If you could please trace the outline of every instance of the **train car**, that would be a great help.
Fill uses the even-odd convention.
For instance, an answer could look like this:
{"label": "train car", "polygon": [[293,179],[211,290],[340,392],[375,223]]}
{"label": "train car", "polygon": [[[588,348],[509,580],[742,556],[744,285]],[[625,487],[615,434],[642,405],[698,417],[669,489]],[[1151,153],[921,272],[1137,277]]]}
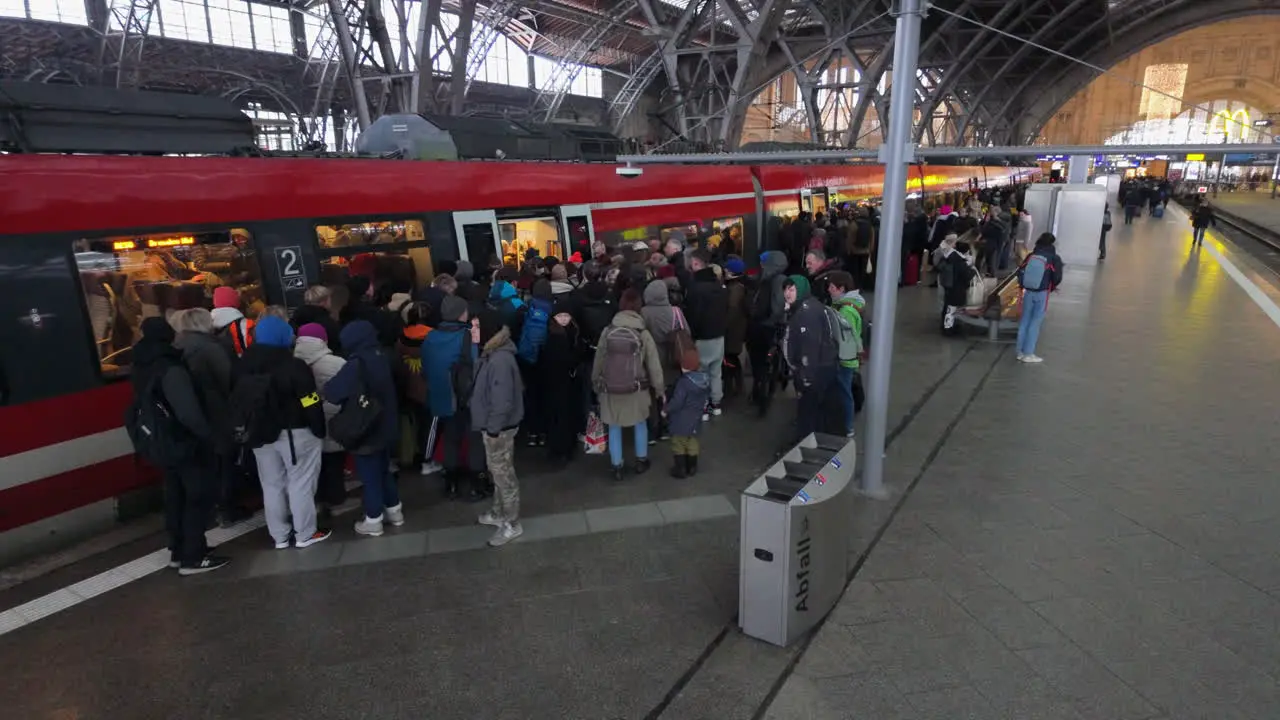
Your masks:
{"label": "train car", "polygon": [[[847,201],[873,201],[881,192],[882,166],[649,166],[637,177],[623,177],[612,164],[520,162],[432,162],[342,159],[0,155],[0,455],[0,558],[108,527],[138,493],[156,485],[154,472],[136,462],[121,421],[129,398],[129,355],[142,317],[208,304],[214,287],[230,284],[251,305],[299,306],[307,286],[345,279],[354,260],[377,274],[417,285],[430,282],[442,262],[466,260],[482,269],[519,256],[528,248],[565,258],[578,251],[589,258],[592,242],[617,243],[661,237],[675,228],[694,233],[716,231],[736,236],[747,259],[768,247],[767,219]],[[1031,168],[964,166],[915,166],[908,189],[928,195],[1030,179]]]}

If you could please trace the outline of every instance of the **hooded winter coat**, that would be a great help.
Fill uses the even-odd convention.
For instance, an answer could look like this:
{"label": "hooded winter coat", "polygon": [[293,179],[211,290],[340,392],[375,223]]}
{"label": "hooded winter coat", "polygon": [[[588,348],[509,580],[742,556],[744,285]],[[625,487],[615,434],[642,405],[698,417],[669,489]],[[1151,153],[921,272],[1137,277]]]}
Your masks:
{"label": "hooded winter coat", "polygon": [[590,347],[595,348],[602,332],[609,326],[616,312],[616,306],[609,296],[608,287],[604,282],[594,281],[585,284],[577,290],[574,314],[581,330],[583,339]]}
{"label": "hooded winter coat", "polygon": [[[253,343],[252,330],[254,326],[253,321],[246,319],[240,309],[229,307],[212,309],[211,314],[215,331],[215,336],[234,356],[241,356],[247,348]],[[234,324],[235,328],[228,327]]]}
{"label": "hooded winter coat", "polygon": [[640,310],[647,329],[657,347],[663,376],[672,379],[677,378],[681,370],[672,346],[672,331],[676,326],[678,317],[687,330],[688,324],[680,310],[671,306],[666,283],[662,280],[652,280],[645,288],[643,295],[644,307]]}
{"label": "hooded winter coat", "polygon": [[710,378],[708,374],[697,371],[682,374],[675,384],[673,392],[667,403],[666,408],[671,435],[681,437],[696,436],[702,424],[701,417],[710,396]]}
{"label": "hooded winter coat", "polygon": [[493,284],[487,300],[488,306],[498,311],[502,316],[503,324],[510,329],[513,342],[518,343],[526,308],[524,302],[519,298],[517,288],[506,281],[498,280]]}
{"label": "hooded winter coat", "polygon": [[725,347],[724,351],[726,355],[737,355],[743,351],[748,326],[747,287],[742,277],[733,277],[727,279],[725,283],[728,295],[728,314],[725,336]]}
{"label": "hooded winter coat", "polygon": [[365,390],[381,405],[381,418],[374,437],[383,450],[394,449],[399,437],[397,398],[388,351],[382,347],[377,331],[371,323],[357,320],[344,327],[341,333],[341,342],[347,353],[348,361],[338,373],[325,386],[324,397],[327,401],[340,406],[357,393],[357,374],[363,379]]}
{"label": "hooded winter coat", "polygon": [[[616,314],[610,327],[603,334],[595,355],[592,370],[592,385],[599,397],[602,419],[606,424],[628,427],[648,421],[650,413],[651,399],[650,392],[662,392],[664,377],[657,343],[647,329],[645,319],[633,311],[621,311]],[[650,389],[624,394],[609,394],[605,389],[603,376],[607,354],[607,343],[603,341],[608,332],[615,327],[627,328],[640,334],[642,347],[640,360],[649,379]]]}
{"label": "hooded winter coat", "polygon": [[189,372],[212,432],[213,449],[220,453],[228,452],[232,449],[229,400],[231,392],[232,361],[233,357],[219,341],[207,333],[185,332],[179,335],[175,343]]}
{"label": "hooded winter coat", "polygon": [[726,336],[729,319],[729,291],[709,266],[692,273],[692,281],[685,294],[684,305],[691,335],[694,340],[711,340]]}
{"label": "hooded winter coat", "polygon": [[470,402],[471,428],[492,435],[518,427],[524,419],[524,390],[522,378],[516,358],[516,347],[511,338],[509,329],[504,326],[485,344],[475,364]]}
{"label": "hooded winter coat", "polygon": [[[326,386],[345,366],[346,360],[332,352],[328,345],[316,338],[308,337],[298,337],[294,349],[294,357],[306,363],[313,375],[318,392],[324,397]],[[326,400],[323,404],[327,432],[328,422],[340,411],[340,406]],[[329,453],[343,451],[342,446],[325,433],[323,452]]]}
{"label": "hooded winter coat", "polygon": [[[422,371],[426,384],[429,409],[433,416],[444,418],[452,417],[459,407],[454,388],[455,366],[460,363],[465,365],[471,363],[470,323],[444,321],[424,338],[421,348]],[[469,368],[464,371],[471,377]]]}
{"label": "hooded winter coat", "polygon": [[757,291],[750,309],[752,324],[758,324],[773,329],[786,323],[786,305],[784,293],[784,286],[786,281],[787,257],[782,253],[775,251],[767,251],[761,255],[761,274],[757,284]]}
{"label": "hooded winter coat", "polygon": [[397,357],[393,367],[397,387],[404,400],[417,406],[425,406],[427,402],[427,386],[422,370],[422,345],[432,328],[419,324],[406,326],[396,346]]}
{"label": "hooded winter coat", "polygon": [[[142,392],[153,378],[158,378],[161,395],[180,425],[193,437],[199,441],[208,441],[212,436],[212,430],[190,372],[183,364],[181,352],[167,342],[144,337],[133,346],[132,354],[133,360],[131,379],[135,396]],[[201,443],[192,443],[191,448],[191,461],[201,457]]]}
{"label": "hooded winter coat", "polygon": [[808,389],[822,372],[835,371],[838,364],[838,339],[832,335],[833,330],[827,315],[827,310],[819,300],[810,295],[808,289],[797,286],[797,301],[791,309],[783,346],[784,356],[792,370],[797,388],[801,390]]}

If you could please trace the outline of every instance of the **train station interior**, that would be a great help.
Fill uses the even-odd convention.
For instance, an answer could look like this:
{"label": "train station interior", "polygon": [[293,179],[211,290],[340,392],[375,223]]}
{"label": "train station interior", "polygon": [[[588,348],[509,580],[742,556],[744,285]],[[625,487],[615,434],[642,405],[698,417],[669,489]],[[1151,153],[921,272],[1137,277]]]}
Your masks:
{"label": "train station interior", "polygon": [[1275,720],[1280,714],[1280,449],[1273,430],[1280,322],[1280,0],[317,0],[0,0],[0,479],[0,717],[18,720],[352,720]]}

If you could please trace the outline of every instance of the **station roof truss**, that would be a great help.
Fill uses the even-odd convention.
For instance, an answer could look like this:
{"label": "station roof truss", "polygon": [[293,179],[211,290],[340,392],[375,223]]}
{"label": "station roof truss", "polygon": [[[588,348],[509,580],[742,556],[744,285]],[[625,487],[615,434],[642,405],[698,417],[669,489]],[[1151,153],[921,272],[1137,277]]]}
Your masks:
{"label": "station roof truss", "polygon": [[[312,0],[248,0],[252,5],[289,11],[293,52],[252,50],[159,36],[154,18],[162,0],[85,0],[88,22],[80,25],[0,18],[0,78],[179,91],[230,97],[322,123],[336,111],[363,127],[379,115],[392,112],[503,113],[549,122],[559,117],[571,87],[584,66],[600,67],[611,79],[604,100],[615,128],[635,110],[644,94],[654,99],[644,111],[678,140],[729,149],[738,142],[751,98],[780,75],[793,74],[802,92],[803,116],[815,145],[851,147],[866,144],[858,133],[871,113],[882,117],[892,96],[893,0]],[[1098,73],[1066,56],[1105,68],[1150,44],[1203,24],[1280,8],[1257,0],[938,0],[929,10],[922,27],[920,70],[914,80],[915,139],[924,144],[1016,145],[1032,141],[1054,112]],[[552,59],[554,67],[529,88],[494,89],[477,82],[481,65],[501,34],[530,53]],[[818,91],[852,90],[842,129],[826,128]],[[836,63],[856,69],[846,82],[832,83],[826,73]],[[437,31],[445,43],[418,43],[415,39]],[[458,16],[452,26],[439,21],[443,13]]]}

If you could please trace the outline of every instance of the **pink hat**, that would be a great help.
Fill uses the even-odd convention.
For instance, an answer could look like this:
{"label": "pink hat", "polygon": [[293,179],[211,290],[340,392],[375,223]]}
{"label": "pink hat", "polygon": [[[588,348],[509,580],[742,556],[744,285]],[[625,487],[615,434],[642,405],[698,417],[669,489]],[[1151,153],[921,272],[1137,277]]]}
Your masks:
{"label": "pink hat", "polygon": [[328,342],[327,332],[321,324],[315,323],[309,323],[301,326],[298,331],[298,337],[306,337],[318,339],[326,343]]}
{"label": "pink hat", "polygon": [[239,294],[234,288],[226,286],[220,286],[215,289],[213,295],[213,300],[214,308],[231,308],[238,309],[240,305],[240,298]]}
{"label": "pink hat", "polygon": [[948,205],[944,205],[941,209],[941,215],[946,216],[952,214],[952,206]]}

